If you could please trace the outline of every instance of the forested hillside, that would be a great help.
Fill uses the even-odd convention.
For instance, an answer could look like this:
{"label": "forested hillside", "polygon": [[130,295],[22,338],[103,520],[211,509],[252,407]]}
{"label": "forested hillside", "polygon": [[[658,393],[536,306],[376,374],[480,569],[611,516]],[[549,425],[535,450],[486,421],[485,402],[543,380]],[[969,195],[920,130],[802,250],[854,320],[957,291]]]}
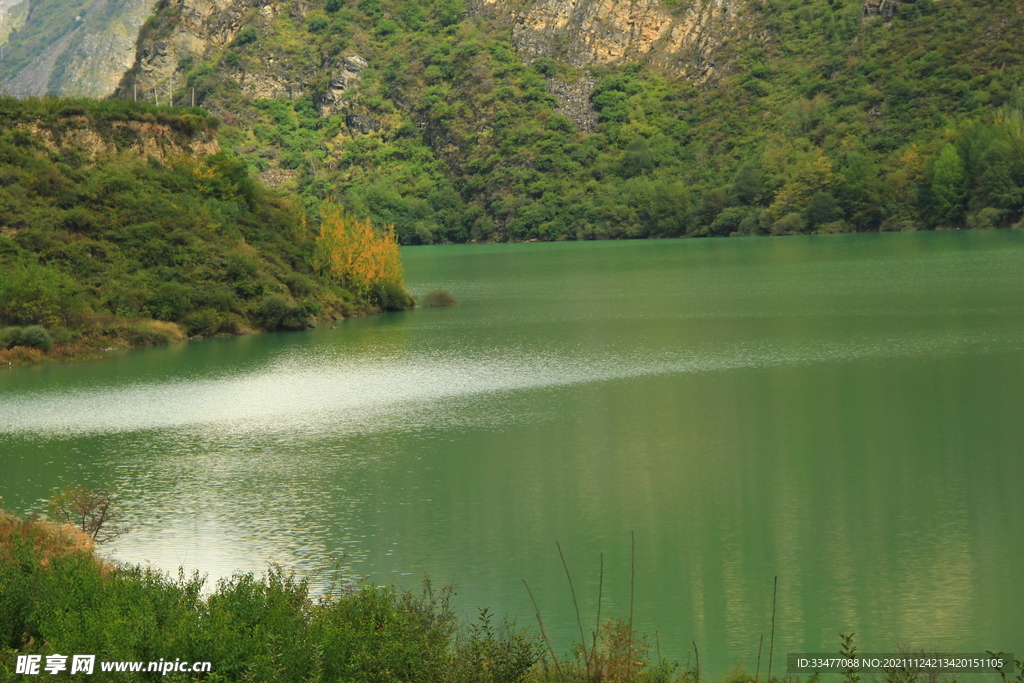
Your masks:
{"label": "forested hillside", "polygon": [[[0,98],[0,301],[0,360],[31,360],[44,351],[77,356],[91,348],[162,343],[191,336],[240,333],[247,330],[305,329],[312,321],[409,306],[401,285],[398,263],[352,285],[351,271],[333,269],[325,260],[334,253],[306,220],[302,203],[251,178],[245,163],[228,152],[217,152],[213,130],[220,121],[200,111],[111,102]],[[343,228],[340,217],[327,227]]]}
{"label": "forested hillside", "polygon": [[[306,0],[248,5],[219,0],[209,20],[196,20],[204,0],[164,0],[142,31],[136,68],[123,79],[119,97],[132,97],[139,87],[172,88],[178,101],[195,100],[226,120],[220,139],[269,181],[300,193],[312,210],[321,198],[334,198],[350,210],[395,225],[403,243],[765,234],[1008,226],[1020,223],[1024,206],[1024,66],[1019,38],[1024,32],[1024,1],[986,0],[900,3],[853,0],[755,0],[731,3],[739,18],[704,29],[714,41],[714,73],[700,84],[641,61],[573,69],[560,59],[570,47],[553,34],[545,57],[516,51],[515,18],[503,18],[493,2],[467,8],[458,0]],[[664,2],[667,11],[692,14],[694,2]]]}

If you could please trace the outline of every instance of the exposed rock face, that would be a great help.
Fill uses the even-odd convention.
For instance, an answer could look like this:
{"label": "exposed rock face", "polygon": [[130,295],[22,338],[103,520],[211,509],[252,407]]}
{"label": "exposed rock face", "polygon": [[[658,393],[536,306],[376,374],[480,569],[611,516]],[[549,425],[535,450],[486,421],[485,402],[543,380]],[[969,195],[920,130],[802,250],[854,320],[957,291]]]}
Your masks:
{"label": "exposed rock face", "polygon": [[[170,8],[177,17],[169,37],[151,44],[140,46],[135,69],[124,78],[127,89],[136,87],[140,93],[162,92],[170,84],[182,60],[189,58],[203,59],[211,57],[234,39],[245,24],[249,23],[252,9],[257,9],[264,23],[282,10],[282,4],[270,0],[163,0],[164,6]],[[274,55],[264,55],[264,63],[270,70],[260,78],[249,79],[249,83],[243,83],[243,87],[260,97],[273,97],[286,87],[273,76]]]}
{"label": "exposed rock face", "polygon": [[[526,61],[545,55],[578,67],[643,60],[667,73],[704,83],[712,80],[723,71],[722,48],[739,29],[748,0],[680,0],[675,7],[667,7],[664,0],[537,0],[524,6],[519,0],[473,0],[472,11],[513,23],[513,43]],[[301,2],[286,3],[281,0],[162,0],[161,13],[176,15],[172,29],[161,39],[140,44],[135,67],[122,81],[122,94],[137,91],[140,97],[164,99],[173,87],[183,59],[208,59],[225,47],[248,25],[261,32],[281,11],[301,15],[310,8]],[[244,70],[221,66],[222,72],[236,79],[246,94],[257,98],[298,97],[308,93],[310,84],[319,74],[297,74],[282,67],[283,55],[261,54],[262,68]],[[346,109],[343,93],[357,86],[367,62],[358,55],[349,55],[340,64],[320,66],[332,71],[329,89],[316,101],[321,114],[328,115]],[[559,97],[566,115],[585,130],[594,127],[587,107],[575,102],[582,90],[569,84],[552,83],[551,88]],[[367,128],[368,121],[350,122],[355,129]],[[864,0],[868,2],[891,2],[895,0]]]}
{"label": "exposed rock face", "polygon": [[21,25],[24,20],[25,13],[20,13],[20,22],[15,17],[16,12],[12,12],[12,8],[19,4],[19,0],[0,0],[0,45],[4,44],[11,31]]}
{"label": "exposed rock face", "polygon": [[362,71],[368,67],[367,61],[358,55],[353,55],[343,59],[341,68],[332,76],[328,90],[318,103],[320,113],[325,116],[331,115],[343,108],[342,96],[347,91],[358,85]]}
{"label": "exposed rock face", "polygon": [[513,43],[526,59],[547,56],[562,60],[576,67],[598,64],[615,64],[633,61],[646,61],[671,74],[690,78],[699,84],[714,78],[720,65],[718,56],[724,44],[737,29],[747,0],[681,0],[677,6],[669,9],[662,0],[538,0],[525,9],[519,9],[510,0],[478,0],[476,9],[491,15],[501,16],[513,22]]}
{"label": "exposed rock face", "polygon": [[299,175],[298,171],[290,169],[271,168],[258,174],[260,181],[270,187],[276,188],[288,182],[295,180]]}
{"label": "exposed rock face", "polygon": [[581,131],[595,131],[598,121],[597,113],[590,101],[590,97],[596,85],[596,81],[587,74],[574,82],[566,82],[557,78],[553,78],[548,81],[548,89],[559,101],[557,112],[575,123]]}
{"label": "exposed rock face", "polygon": [[88,9],[74,30],[64,36],[3,85],[10,94],[16,96],[40,96],[51,93],[67,96],[105,97],[114,92],[123,75],[135,62],[136,41],[141,27],[154,8],[156,0],[97,0]]}
{"label": "exposed rock face", "polygon": [[[262,34],[278,14],[286,11],[293,15],[301,15],[313,7],[309,3],[297,2],[287,3],[276,0],[162,0],[161,11],[177,16],[169,35],[157,41],[143,42],[139,49],[135,66],[123,79],[121,86],[124,96],[136,92],[140,96],[165,101],[167,94],[177,86],[176,77],[180,74],[182,61],[190,58],[199,60],[213,57],[236,38],[248,26]],[[236,80],[247,95],[260,99],[272,99],[283,95],[292,99],[308,94],[310,82],[317,73],[295,74],[294,65],[288,63],[288,56],[269,51],[260,55],[260,69],[247,69],[222,66],[223,72]],[[368,66],[366,61],[357,54],[345,58],[331,81],[330,88],[318,104],[325,115],[341,109],[341,94],[358,83],[360,72]],[[207,102],[207,106],[217,109],[217,103]]]}
{"label": "exposed rock face", "polygon": [[217,153],[220,149],[215,130],[203,130],[193,134],[181,132],[166,124],[137,121],[114,121],[106,123],[102,129],[96,127],[87,117],[77,117],[65,120],[61,129],[32,124],[23,127],[35,138],[54,151],[72,147],[80,148],[94,158],[100,155],[116,154],[120,152],[134,152],[144,156],[152,156],[162,161],[179,156],[199,157]]}

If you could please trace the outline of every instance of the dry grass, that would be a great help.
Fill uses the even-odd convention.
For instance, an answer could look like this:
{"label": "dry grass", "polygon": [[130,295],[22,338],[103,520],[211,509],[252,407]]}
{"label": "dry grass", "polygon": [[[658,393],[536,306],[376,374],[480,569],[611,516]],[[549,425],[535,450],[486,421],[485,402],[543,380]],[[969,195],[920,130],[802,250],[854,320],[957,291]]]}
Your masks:
{"label": "dry grass", "polygon": [[[67,343],[56,343],[48,352],[19,346],[0,351],[0,365],[30,365],[53,361],[79,360],[99,357],[103,350],[162,345],[184,341],[188,338],[185,328],[178,323],[155,320],[129,320],[106,314],[97,314],[82,322],[82,328],[77,334],[77,338]],[[248,328],[238,330],[239,334],[247,332]]]}
{"label": "dry grass", "polygon": [[42,566],[47,566],[51,558],[65,556],[77,553],[93,553],[94,543],[87,533],[69,524],[55,524],[33,517],[22,519],[0,510],[0,557],[11,555],[14,545],[25,542],[31,543],[39,552]]}
{"label": "dry grass", "polygon": [[42,362],[46,355],[42,350],[18,346],[10,349],[0,350],[0,362],[5,362],[11,365],[33,364]]}
{"label": "dry grass", "polygon": [[187,335],[185,329],[179,324],[171,322],[154,320],[150,320],[139,324],[140,327],[148,330],[154,337],[167,339],[168,343],[179,342],[187,339]]}

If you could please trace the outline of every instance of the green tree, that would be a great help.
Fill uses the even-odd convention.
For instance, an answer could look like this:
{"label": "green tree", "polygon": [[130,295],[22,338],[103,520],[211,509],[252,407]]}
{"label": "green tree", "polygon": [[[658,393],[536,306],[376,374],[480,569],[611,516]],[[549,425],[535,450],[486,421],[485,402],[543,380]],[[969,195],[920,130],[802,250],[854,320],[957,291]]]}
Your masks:
{"label": "green tree", "polygon": [[836,191],[836,196],[843,208],[845,220],[857,230],[867,230],[876,228],[880,220],[882,187],[879,170],[868,155],[858,152],[852,152],[847,157],[840,171]]}
{"label": "green tree", "polygon": [[954,147],[950,144],[946,144],[942,149],[936,162],[933,175],[932,186],[935,213],[940,220],[951,224],[955,224],[962,220],[967,196],[967,178],[962,159]]}
{"label": "green tree", "polygon": [[76,296],[75,283],[63,273],[54,269],[33,264],[13,266],[0,280],[0,323],[19,325],[47,325],[66,324],[69,318],[80,306]]}
{"label": "green tree", "polygon": [[653,170],[654,166],[653,158],[648,144],[645,138],[638,136],[626,147],[622,160],[620,168],[620,175],[625,178],[631,178],[647,172]]}
{"label": "green tree", "polygon": [[740,205],[757,205],[763,200],[765,192],[764,174],[759,165],[752,163],[747,163],[740,168],[733,183],[732,196],[736,203]]}

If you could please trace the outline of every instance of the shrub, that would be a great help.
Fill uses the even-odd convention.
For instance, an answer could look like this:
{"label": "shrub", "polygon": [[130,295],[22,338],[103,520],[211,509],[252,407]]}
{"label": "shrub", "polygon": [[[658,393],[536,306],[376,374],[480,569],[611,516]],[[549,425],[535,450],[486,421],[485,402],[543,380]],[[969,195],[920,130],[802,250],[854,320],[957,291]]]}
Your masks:
{"label": "shrub", "polygon": [[457,305],[458,302],[447,290],[439,289],[430,292],[423,297],[422,304],[425,307],[440,307]]}
{"label": "shrub", "polygon": [[434,591],[427,580],[418,595],[370,585],[340,587],[315,601],[309,594],[308,583],[274,566],[262,577],[239,573],[206,591],[200,576],[171,578],[156,571],[101,562],[92,554],[89,534],[37,520],[22,521],[0,511],[0,643],[0,672],[12,672],[15,654],[100,651],[125,660],[187,659],[216,662],[215,680],[295,681],[340,680],[463,683],[470,681],[512,683],[523,679],[540,654],[536,638],[510,627],[492,627],[485,611],[478,623],[460,634],[449,588]]}
{"label": "shrub", "polygon": [[783,235],[798,234],[803,232],[805,226],[803,217],[798,213],[794,212],[786,215],[780,218],[772,224],[770,231],[772,235]]}
{"label": "shrub", "polygon": [[300,307],[296,306],[282,295],[269,295],[260,302],[253,314],[254,322],[266,331],[293,330],[299,330],[306,329],[309,325],[309,321]]}
{"label": "shrub", "polygon": [[228,313],[221,323],[218,332],[232,335],[241,334],[248,329],[245,319],[240,315],[236,313]]}
{"label": "shrub", "polygon": [[20,345],[47,351],[52,347],[53,342],[48,332],[42,326],[28,326],[22,332]]}
{"label": "shrub", "polygon": [[967,219],[967,224],[969,228],[976,229],[989,229],[1002,227],[1007,223],[1006,219],[1011,215],[1009,211],[991,207],[987,207],[976,213],[969,215]]}
{"label": "shrub", "polygon": [[259,38],[259,33],[255,26],[248,26],[239,32],[234,39],[233,43],[238,46],[250,44],[256,42]]}
{"label": "shrub", "polygon": [[298,297],[305,296],[313,292],[316,286],[312,279],[300,273],[293,272],[287,274],[281,278],[282,282],[287,285],[293,296]]}
{"label": "shrub", "polygon": [[14,327],[7,327],[9,328],[0,329],[0,348],[5,349],[12,348],[19,345],[22,328]]}
{"label": "shrub", "polygon": [[6,348],[23,347],[49,351],[53,344],[52,339],[47,331],[42,326],[30,326],[25,328],[11,327],[0,332],[0,347]]}
{"label": "shrub", "polygon": [[538,57],[532,64],[535,70],[541,75],[549,78],[555,76],[558,69],[558,65],[556,61],[548,57]]}
{"label": "shrub", "polygon": [[209,336],[215,334],[220,328],[222,324],[221,315],[216,311],[210,308],[205,308],[194,312],[185,317],[184,323],[187,332],[190,337],[199,336]]}
{"label": "shrub", "polygon": [[192,297],[195,295],[191,288],[178,282],[166,282],[161,284],[147,302],[147,306],[157,319],[171,321],[181,320],[193,307]]}
{"label": "shrub", "polygon": [[386,281],[376,285],[371,292],[371,297],[384,311],[393,311],[404,310],[410,308],[414,305],[414,300],[408,293],[402,284],[391,281]]}
{"label": "shrub", "polygon": [[66,274],[49,267],[30,264],[14,268],[6,273],[0,280],[0,323],[28,325],[53,324],[67,321],[80,306],[74,282]]}
{"label": "shrub", "polygon": [[515,628],[515,624],[507,621],[496,627],[492,625],[490,611],[485,608],[480,610],[478,621],[470,625],[468,630],[461,633],[456,637],[454,679],[469,681],[512,682],[522,680],[541,656],[543,650],[540,640],[535,636]]}

